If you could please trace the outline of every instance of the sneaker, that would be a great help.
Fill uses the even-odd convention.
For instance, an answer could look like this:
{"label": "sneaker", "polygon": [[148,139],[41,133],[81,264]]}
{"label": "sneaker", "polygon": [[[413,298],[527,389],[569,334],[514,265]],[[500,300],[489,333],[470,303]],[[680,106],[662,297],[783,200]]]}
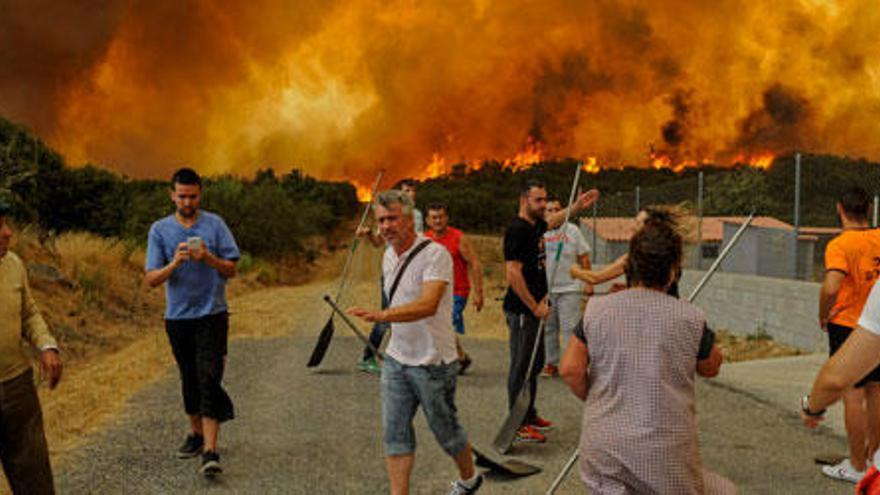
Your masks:
{"label": "sneaker", "polygon": [[213,477],[223,472],[220,462],[220,455],[215,451],[205,451],[202,455],[202,463],[199,472],[206,477]]}
{"label": "sneaker", "polygon": [[481,474],[479,474],[475,483],[471,488],[467,488],[461,480],[458,480],[452,483],[452,487],[448,495],[464,495],[475,494],[481,486],[484,480],[484,476]]}
{"label": "sneaker", "polygon": [[864,475],[865,471],[857,471],[852,465],[849,459],[845,459],[836,465],[831,465],[823,466],[822,469],[823,474],[834,479],[851,482],[852,483],[858,483]]}
{"label": "sneaker", "polygon": [[551,364],[547,364],[541,372],[541,376],[545,378],[550,378],[558,376],[558,369],[555,365]]}
{"label": "sneaker", "polygon": [[524,425],[516,433],[514,440],[514,443],[545,443],[547,438],[531,425]]}
{"label": "sneaker", "polygon": [[465,371],[471,366],[472,362],[468,354],[465,354],[463,358],[459,360],[460,367],[458,373],[460,375],[464,375]]}
{"label": "sneaker", "polygon": [[540,431],[551,429],[553,427],[553,423],[536,415],[529,424],[531,426]]}
{"label": "sneaker", "polygon": [[381,368],[376,358],[372,357],[367,359],[360,361],[357,366],[361,371],[372,374],[380,374]]}
{"label": "sneaker", "polygon": [[195,457],[201,453],[204,445],[204,440],[202,435],[194,434],[189,434],[182,445],[176,452],[177,458],[184,459]]}

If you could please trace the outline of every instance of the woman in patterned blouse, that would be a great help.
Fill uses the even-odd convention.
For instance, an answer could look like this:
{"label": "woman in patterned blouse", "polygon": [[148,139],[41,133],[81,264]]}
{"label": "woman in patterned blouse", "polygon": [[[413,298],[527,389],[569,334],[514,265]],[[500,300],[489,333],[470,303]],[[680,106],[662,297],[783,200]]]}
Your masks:
{"label": "woman in patterned blouse", "polygon": [[698,448],[694,380],[695,373],[708,377],[717,376],[722,360],[721,352],[714,343],[714,334],[706,327],[703,312],[695,306],[666,294],[681,267],[683,238],[668,222],[648,219],[631,240],[625,267],[628,289],[591,300],[584,315],[583,331],[571,340],[561,366],[561,374],[574,393],[585,402],[580,447],[580,475],[591,494],[656,493],[661,494],[735,493],[734,485],[720,476],[704,472]]}

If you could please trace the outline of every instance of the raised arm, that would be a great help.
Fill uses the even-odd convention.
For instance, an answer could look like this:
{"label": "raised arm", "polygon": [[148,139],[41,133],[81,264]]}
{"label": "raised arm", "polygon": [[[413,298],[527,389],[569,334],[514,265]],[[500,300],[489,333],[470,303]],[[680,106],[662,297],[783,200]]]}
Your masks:
{"label": "raised arm", "polygon": [[586,282],[592,284],[597,285],[614,279],[624,274],[625,266],[629,255],[624,254],[601,270],[595,271],[574,265],[571,267],[570,272],[572,277]]}
{"label": "raised arm", "polygon": [[546,220],[549,229],[553,230],[559,227],[565,220],[569,208],[571,208],[571,213],[568,217],[572,218],[580,211],[588,207],[599,198],[599,191],[595,189],[592,189],[579,195],[573,204],[547,217]]}

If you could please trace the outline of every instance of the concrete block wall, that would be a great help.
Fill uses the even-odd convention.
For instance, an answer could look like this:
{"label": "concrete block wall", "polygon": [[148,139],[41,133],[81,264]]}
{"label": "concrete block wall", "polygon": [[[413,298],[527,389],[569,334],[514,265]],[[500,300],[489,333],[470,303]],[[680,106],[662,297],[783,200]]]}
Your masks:
{"label": "concrete block wall", "polygon": [[[827,348],[827,336],[817,325],[819,283],[722,272],[716,272],[695,301],[697,305],[703,309],[712,328],[728,330],[737,334],[746,335],[764,331],[776,341],[810,352],[825,352]],[[703,275],[703,271],[685,270],[680,286],[682,299],[687,297]]]}

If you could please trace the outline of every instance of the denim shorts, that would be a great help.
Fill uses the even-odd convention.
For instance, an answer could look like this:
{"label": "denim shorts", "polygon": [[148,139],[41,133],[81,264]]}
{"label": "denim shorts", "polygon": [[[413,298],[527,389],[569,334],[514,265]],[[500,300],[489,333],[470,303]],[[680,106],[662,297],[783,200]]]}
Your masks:
{"label": "denim shorts", "polygon": [[442,365],[420,366],[409,366],[401,364],[386,355],[381,376],[382,404],[385,449],[387,455],[392,456],[412,454],[415,450],[416,442],[413,421],[418,405],[422,406],[428,425],[439,444],[448,455],[453,456],[461,452],[467,445],[467,434],[459,423],[454,402],[457,374],[459,367],[457,362]]}
{"label": "denim shorts", "polygon": [[453,312],[452,317],[453,327],[458,334],[465,334],[465,326],[463,316],[463,312],[467,304],[468,298],[465,296],[453,295]]}

